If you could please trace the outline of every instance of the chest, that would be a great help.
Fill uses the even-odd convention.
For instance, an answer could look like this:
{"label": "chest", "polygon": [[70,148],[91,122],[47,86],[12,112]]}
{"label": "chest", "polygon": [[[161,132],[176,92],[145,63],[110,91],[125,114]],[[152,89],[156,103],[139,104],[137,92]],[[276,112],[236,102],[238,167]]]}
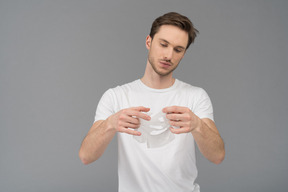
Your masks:
{"label": "chest", "polygon": [[161,92],[154,92],[134,91],[132,90],[127,92],[120,97],[118,98],[122,101],[118,101],[119,105],[119,110],[126,108],[133,107],[142,106],[150,108],[150,112],[154,113],[158,113],[160,111],[165,107],[172,106],[182,106],[187,107],[191,109],[193,108],[193,96],[189,95],[184,91]]}

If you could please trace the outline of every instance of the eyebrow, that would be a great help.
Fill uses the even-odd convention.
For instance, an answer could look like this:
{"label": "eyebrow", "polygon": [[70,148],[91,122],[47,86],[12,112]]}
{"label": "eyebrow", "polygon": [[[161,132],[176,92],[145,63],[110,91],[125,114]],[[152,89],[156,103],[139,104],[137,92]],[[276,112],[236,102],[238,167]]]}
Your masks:
{"label": "eyebrow", "polygon": [[[163,41],[166,43],[170,44],[167,40],[159,38],[161,39],[158,40]],[[186,48],[182,46],[175,46],[178,48],[184,49],[185,51]]]}

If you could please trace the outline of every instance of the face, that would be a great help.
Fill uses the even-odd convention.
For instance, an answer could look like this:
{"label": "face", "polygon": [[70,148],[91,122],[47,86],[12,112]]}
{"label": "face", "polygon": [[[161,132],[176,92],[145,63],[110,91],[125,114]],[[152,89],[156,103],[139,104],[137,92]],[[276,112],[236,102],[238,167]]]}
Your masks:
{"label": "face", "polygon": [[162,76],[166,76],[172,73],[176,68],[185,54],[186,48],[188,41],[188,33],[185,31],[175,26],[169,25],[162,25],[159,29],[159,31],[155,34],[152,40],[150,36],[147,37],[146,42],[146,46],[149,51],[148,57],[148,61],[153,69],[158,75]]}

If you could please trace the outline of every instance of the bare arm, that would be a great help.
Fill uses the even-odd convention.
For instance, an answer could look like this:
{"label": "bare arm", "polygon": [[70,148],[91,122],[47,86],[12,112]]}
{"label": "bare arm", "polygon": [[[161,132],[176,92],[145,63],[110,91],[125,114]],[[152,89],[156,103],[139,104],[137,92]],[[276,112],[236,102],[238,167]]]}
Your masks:
{"label": "bare arm", "polygon": [[167,107],[163,109],[163,113],[167,113],[167,117],[170,121],[170,125],[180,127],[180,129],[170,128],[171,132],[177,134],[183,133],[187,133],[191,132],[200,151],[207,159],[216,164],[220,164],[224,159],[225,155],[224,143],[213,121],[207,118],[201,119],[197,116],[188,108],[184,107],[173,106],[171,107]]}
{"label": "bare arm", "polygon": [[133,135],[141,135],[141,133],[137,131],[131,129],[135,129],[139,128],[140,124],[139,117],[146,120],[150,120],[150,117],[142,112],[147,112],[151,109],[143,107],[136,107],[132,108],[124,109],[110,116],[105,120],[100,120],[94,123],[87,134],[82,143],[79,152],[79,156],[81,160],[84,164],[88,164],[93,162],[99,158],[104,152],[110,142],[113,138],[116,132],[121,132]]}
{"label": "bare arm", "polygon": [[220,164],[224,159],[225,155],[225,152],[224,143],[216,127],[215,123],[211,120],[207,118],[203,119],[199,119],[200,121],[199,126],[192,131],[191,132],[195,140],[200,151],[207,159],[216,164]]}
{"label": "bare arm", "polygon": [[88,164],[93,162],[99,158],[104,152],[108,145],[110,143],[114,136],[116,132],[116,130],[110,127],[109,126],[109,121],[108,119],[106,120],[100,120],[94,123],[90,129],[83,141],[79,152],[79,156],[81,160],[84,164]]}

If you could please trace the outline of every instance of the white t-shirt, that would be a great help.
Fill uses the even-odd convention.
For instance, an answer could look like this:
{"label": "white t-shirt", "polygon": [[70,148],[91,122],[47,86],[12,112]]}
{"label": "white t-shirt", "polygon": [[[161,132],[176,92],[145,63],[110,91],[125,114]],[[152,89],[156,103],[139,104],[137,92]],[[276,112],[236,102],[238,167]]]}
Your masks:
{"label": "white t-shirt", "polygon": [[[147,147],[146,143],[140,142],[131,135],[123,133],[118,133],[118,164],[119,192],[152,192],[186,192],[199,191],[199,186],[194,184],[197,174],[194,139],[191,133],[179,134],[174,134],[173,139],[163,146],[151,148]],[[201,88],[193,86],[176,79],[174,84],[170,87],[165,89],[153,89],[147,86],[139,79],[130,83],[107,90],[102,97],[98,105],[96,112],[95,121],[104,120],[111,115],[125,108],[142,106],[150,108],[149,114],[155,114],[161,112],[164,107],[171,106],[182,106],[187,107],[200,118],[208,118],[213,120],[213,111],[210,99],[206,92]]]}

